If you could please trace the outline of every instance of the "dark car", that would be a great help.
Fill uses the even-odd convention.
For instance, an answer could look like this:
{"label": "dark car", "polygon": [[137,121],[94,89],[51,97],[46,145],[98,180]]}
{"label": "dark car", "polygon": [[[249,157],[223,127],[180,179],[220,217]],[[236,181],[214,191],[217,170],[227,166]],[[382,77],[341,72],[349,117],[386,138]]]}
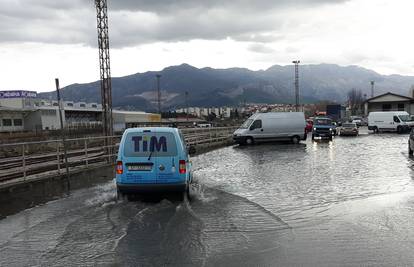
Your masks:
{"label": "dark car", "polygon": [[336,134],[336,125],[333,124],[332,119],[325,117],[316,117],[313,122],[312,140],[319,139],[325,139],[332,140],[334,135]]}

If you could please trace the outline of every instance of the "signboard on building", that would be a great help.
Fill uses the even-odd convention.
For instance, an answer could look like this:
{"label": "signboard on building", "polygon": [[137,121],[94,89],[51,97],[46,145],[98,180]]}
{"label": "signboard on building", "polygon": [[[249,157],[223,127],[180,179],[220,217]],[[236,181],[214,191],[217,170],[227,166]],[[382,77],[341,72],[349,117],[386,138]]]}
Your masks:
{"label": "signboard on building", "polygon": [[37,96],[37,92],[33,91],[28,91],[18,90],[16,91],[0,91],[0,99],[13,98],[36,98]]}

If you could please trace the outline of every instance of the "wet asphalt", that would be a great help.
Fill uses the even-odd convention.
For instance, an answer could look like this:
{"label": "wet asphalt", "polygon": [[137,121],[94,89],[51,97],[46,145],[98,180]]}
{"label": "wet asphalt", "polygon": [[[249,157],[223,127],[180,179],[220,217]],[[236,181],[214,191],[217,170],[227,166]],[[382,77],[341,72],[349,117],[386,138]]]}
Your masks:
{"label": "wet asphalt", "polygon": [[414,262],[414,160],[408,156],[407,145],[408,135],[384,134],[369,134],[363,128],[359,137],[337,137],[331,142],[313,142],[309,140],[298,145],[284,144],[267,144],[248,147],[232,146],[212,151],[193,158],[195,183],[191,187],[191,199],[182,201],[173,197],[144,199],[138,198],[116,202],[113,181],[90,188],[75,191],[69,196],[23,211],[0,220],[0,266],[230,266],[413,266]]}

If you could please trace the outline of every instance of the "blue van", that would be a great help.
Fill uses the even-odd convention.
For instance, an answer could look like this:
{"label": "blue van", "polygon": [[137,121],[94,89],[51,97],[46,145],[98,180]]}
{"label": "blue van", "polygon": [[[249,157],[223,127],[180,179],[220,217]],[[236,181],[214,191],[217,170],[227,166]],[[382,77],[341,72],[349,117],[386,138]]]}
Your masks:
{"label": "blue van", "polygon": [[191,170],[191,165],[184,138],[180,130],[176,128],[160,127],[148,127],[144,128],[131,128],[126,130],[122,137],[119,148],[116,166],[116,182],[118,197],[130,193],[163,192],[168,191],[188,193],[189,189],[189,185],[192,179]]}

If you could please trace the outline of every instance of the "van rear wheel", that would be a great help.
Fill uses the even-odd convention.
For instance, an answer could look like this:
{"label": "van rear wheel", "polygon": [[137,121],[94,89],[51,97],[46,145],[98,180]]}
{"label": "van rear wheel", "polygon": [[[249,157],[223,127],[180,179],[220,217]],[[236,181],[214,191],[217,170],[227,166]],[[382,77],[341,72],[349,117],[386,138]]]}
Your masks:
{"label": "van rear wheel", "polygon": [[117,188],[116,195],[116,199],[117,201],[121,201],[125,200],[125,194],[122,192]]}
{"label": "van rear wheel", "polygon": [[299,144],[300,140],[300,137],[298,136],[293,136],[291,140],[293,144]]}
{"label": "van rear wheel", "polygon": [[190,188],[190,184],[188,184],[185,191],[185,196],[186,196],[188,201],[192,200],[191,199]]}
{"label": "van rear wheel", "polygon": [[185,201],[187,199],[189,201],[191,200],[190,189],[190,185],[188,184],[185,189],[178,194],[178,197],[180,201]]}

